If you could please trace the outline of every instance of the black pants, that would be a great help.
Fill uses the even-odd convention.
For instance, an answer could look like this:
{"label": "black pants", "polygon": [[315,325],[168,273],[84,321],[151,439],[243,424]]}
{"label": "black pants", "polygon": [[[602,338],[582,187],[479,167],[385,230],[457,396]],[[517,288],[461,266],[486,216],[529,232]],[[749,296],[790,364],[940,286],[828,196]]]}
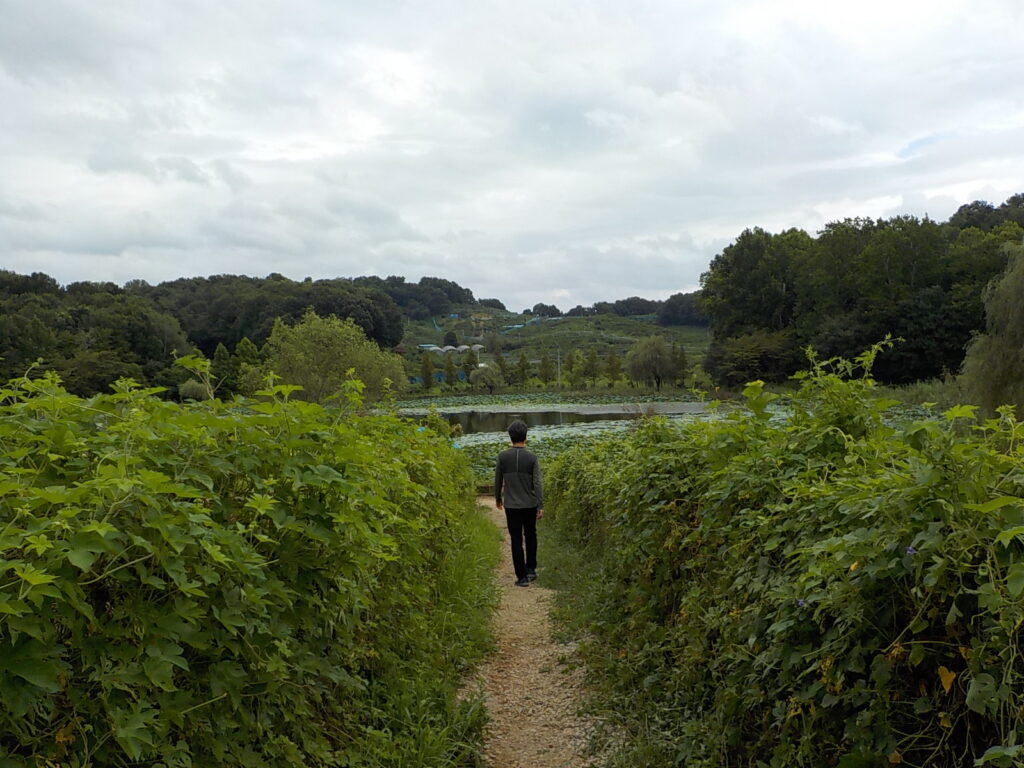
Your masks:
{"label": "black pants", "polygon": [[[521,509],[513,509],[505,508],[507,525],[511,540],[511,549],[516,578],[521,579],[527,575],[527,570],[536,570],[537,537],[536,532],[537,508]],[[524,554],[524,537],[525,539],[525,557]]]}

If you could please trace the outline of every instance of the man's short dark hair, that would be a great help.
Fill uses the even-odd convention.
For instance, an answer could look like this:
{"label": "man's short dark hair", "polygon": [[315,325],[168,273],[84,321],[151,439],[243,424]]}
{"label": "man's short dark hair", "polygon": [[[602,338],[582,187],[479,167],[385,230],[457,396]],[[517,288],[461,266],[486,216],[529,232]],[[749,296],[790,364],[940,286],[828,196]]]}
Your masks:
{"label": "man's short dark hair", "polygon": [[516,420],[509,425],[508,432],[511,442],[516,443],[523,442],[526,440],[528,428],[524,422],[520,420]]}

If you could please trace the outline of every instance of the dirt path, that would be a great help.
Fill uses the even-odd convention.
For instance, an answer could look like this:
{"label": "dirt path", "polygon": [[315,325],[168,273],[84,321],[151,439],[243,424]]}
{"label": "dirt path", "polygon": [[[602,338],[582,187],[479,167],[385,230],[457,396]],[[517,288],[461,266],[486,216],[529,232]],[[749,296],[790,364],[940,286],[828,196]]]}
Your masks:
{"label": "dirt path", "polygon": [[[493,498],[479,497],[478,503],[487,508],[492,519],[504,532],[503,556],[498,575],[502,601],[495,617],[497,652],[481,669],[480,679],[485,691],[490,720],[485,742],[485,752],[490,768],[561,768],[590,766],[591,761],[581,756],[587,740],[587,723],[577,715],[581,682],[580,673],[567,670],[561,660],[574,651],[574,646],[556,643],[552,638],[549,611],[553,592],[543,587],[543,562],[538,565],[539,579],[526,588],[515,587],[508,535],[503,514],[494,507]],[[544,536],[544,523],[538,525],[538,536]]]}

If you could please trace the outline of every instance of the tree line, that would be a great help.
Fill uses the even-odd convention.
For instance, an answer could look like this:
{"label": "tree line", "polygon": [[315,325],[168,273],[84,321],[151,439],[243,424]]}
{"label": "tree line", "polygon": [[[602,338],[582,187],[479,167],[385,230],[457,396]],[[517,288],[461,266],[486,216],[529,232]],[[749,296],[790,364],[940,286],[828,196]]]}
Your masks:
{"label": "tree line", "polygon": [[627,317],[650,316],[661,326],[707,326],[708,317],[701,301],[699,291],[675,293],[663,301],[633,296],[611,302],[600,301],[588,306],[577,305],[564,313],[554,304],[537,303],[532,308],[523,310],[522,314],[546,317],[582,317],[606,314]]}
{"label": "tree line", "polygon": [[984,299],[986,287],[1006,270],[1010,252],[1024,241],[1024,194],[1013,196],[998,207],[980,201],[963,206],[945,222],[900,215],[887,219],[851,218],[829,224],[815,236],[796,228],[773,234],[759,228],[748,229],[713,259],[703,277],[700,301],[708,316],[713,339],[704,367],[716,382],[734,386],[753,379],[781,381],[805,365],[803,348],[810,345],[823,355],[853,357],[888,334],[901,340],[878,358],[874,372],[878,381],[899,384],[956,374],[961,368],[969,342],[986,326]]}
{"label": "tree line", "polygon": [[[443,278],[425,277],[415,284],[400,277],[368,277],[294,281],[276,273],[263,278],[235,275],[183,278],[154,285],[135,279],[122,286],[109,282],[77,282],[64,286],[45,273],[25,275],[0,270],[0,375],[6,380],[23,374],[41,360],[41,370],[56,370],[70,393],[86,396],[106,391],[117,378],[131,378],[144,385],[165,386],[176,393],[186,375],[180,366],[174,366],[172,352],[181,355],[198,352],[217,363],[222,392],[237,391],[239,374],[246,366],[255,371],[274,350],[266,348],[278,323],[293,327],[310,311],[322,318],[335,317],[348,320],[380,349],[391,349],[401,342],[406,319],[446,314],[455,306],[476,302],[471,291]],[[190,384],[186,389],[194,396],[201,392]],[[400,386],[405,376],[393,379]]]}
{"label": "tree line", "polygon": [[[852,357],[888,334],[902,340],[878,359],[874,373],[881,382],[899,384],[959,373],[970,341],[986,330],[985,288],[1006,271],[1012,249],[1024,242],[1024,195],[1015,195],[999,206],[978,201],[961,207],[946,223],[904,215],[885,219],[852,218],[829,224],[815,236],[795,228],[776,234],[749,228],[712,260],[699,292],[677,293],[662,301],[633,297],[571,308],[565,316],[599,315],[648,316],[662,326],[709,324],[713,340],[703,366],[716,383],[733,386],[752,379],[783,380],[804,365],[803,348],[813,346],[821,355]],[[172,366],[172,352],[187,354],[194,350],[219,361],[228,389],[245,364],[256,370],[266,358],[266,346],[278,322],[294,327],[310,309],[317,317],[347,319],[382,350],[399,345],[406,321],[441,316],[466,305],[505,309],[498,299],[476,299],[471,291],[446,278],[424,277],[414,284],[401,276],[291,280],[275,273],[263,278],[232,275],[184,278],[154,285],[136,279],[121,286],[107,282],[76,282],[63,287],[51,276],[0,271],[0,376],[6,379],[22,375],[37,362],[59,373],[69,391],[83,396],[105,391],[122,376],[176,391],[183,384],[181,367]],[[563,315],[557,306],[540,303],[524,313],[552,317]],[[517,382],[517,374],[499,370],[506,384]],[[540,365],[532,374],[544,381]]]}
{"label": "tree line", "polygon": [[651,386],[659,390],[664,386],[684,386],[691,369],[685,350],[681,345],[669,343],[663,336],[656,334],[636,341],[623,358],[611,347],[603,356],[593,347],[585,354],[577,349],[572,350],[563,358],[553,356],[545,350],[539,360],[533,361],[522,350],[515,360],[510,360],[498,345],[493,348],[493,361],[481,367],[477,353],[469,349],[457,362],[453,353],[446,354],[438,366],[430,352],[423,352],[420,357],[419,384],[424,391],[429,391],[438,383],[449,391],[470,386],[491,392],[506,386],[525,388],[550,385],[575,389],[591,388],[601,384],[611,387],[627,381],[635,385]]}
{"label": "tree line", "polygon": [[[118,378],[130,378],[142,385],[166,387],[169,392],[199,398],[210,394],[202,383],[188,381],[183,368],[173,365],[173,356],[197,352],[212,361],[219,396],[260,388],[255,378],[266,373],[268,365],[286,365],[283,341],[307,344],[306,336],[322,331],[308,325],[300,336],[288,336],[287,329],[298,325],[310,313],[323,320],[332,316],[348,321],[381,351],[400,345],[406,321],[442,316],[466,305],[505,309],[498,299],[475,299],[472,291],[444,278],[424,277],[413,283],[400,276],[292,280],[276,273],[263,278],[234,275],[182,278],[154,285],[135,279],[122,286],[109,282],[76,282],[63,286],[43,272],[26,275],[0,270],[0,375],[5,380],[23,375],[34,366],[59,373],[68,391],[83,397],[106,391]],[[353,352],[374,371],[368,394],[381,389],[384,378],[400,389],[406,380],[392,360],[377,359],[361,346]],[[608,305],[618,314],[647,311],[635,297]],[[347,327],[341,335],[350,338],[353,331]],[[656,302],[671,308],[679,302]],[[671,311],[664,316],[672,324]]]}

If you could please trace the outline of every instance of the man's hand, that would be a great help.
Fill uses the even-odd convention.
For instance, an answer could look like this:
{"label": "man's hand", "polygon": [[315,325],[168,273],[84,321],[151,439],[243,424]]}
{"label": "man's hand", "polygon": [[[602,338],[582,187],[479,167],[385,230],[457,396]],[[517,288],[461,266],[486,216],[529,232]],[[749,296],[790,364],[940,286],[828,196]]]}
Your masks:
{"label": "man's hand", "polygon": [[502,501],[496,501],[495,503],[496,509],[500,511],[503,509],[503,505]]}
{"label": "man's hand", "polygon": [[544,512],[543,508],[538,508],[537,513],[537,519],[542,519],[544,516]]}

